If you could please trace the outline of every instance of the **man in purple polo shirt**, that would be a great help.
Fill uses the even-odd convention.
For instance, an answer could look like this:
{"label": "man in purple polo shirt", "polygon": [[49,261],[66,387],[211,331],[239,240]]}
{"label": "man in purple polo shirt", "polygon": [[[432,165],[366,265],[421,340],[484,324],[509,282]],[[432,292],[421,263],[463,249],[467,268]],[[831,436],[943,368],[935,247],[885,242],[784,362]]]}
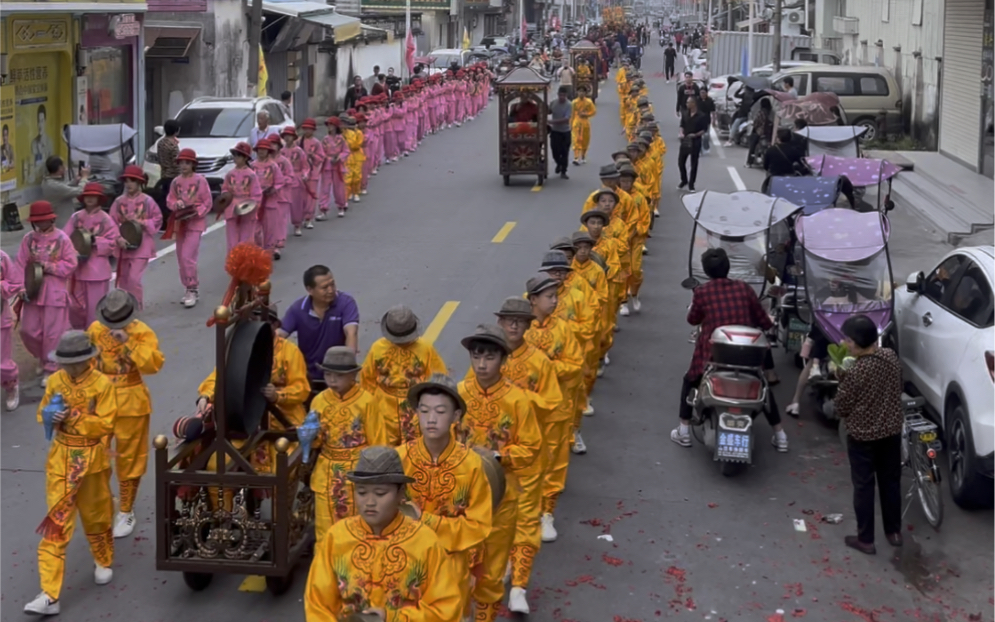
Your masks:
{"label": "man in purple polo shirt", "polygon": [[307,363],[309,379],[314,387],[316,381],[323,385],[323,371],[320,366],[327,350],[335,346],[346,346],[358,352],[358,328],[360,319],[357,304],[351,295],[337,290],[333,274],[327,266],[315,265],[305,271],[303,280],[308,295],[297,300],[288,307],[279,332],[284,337],[297,333],[297,341]]}

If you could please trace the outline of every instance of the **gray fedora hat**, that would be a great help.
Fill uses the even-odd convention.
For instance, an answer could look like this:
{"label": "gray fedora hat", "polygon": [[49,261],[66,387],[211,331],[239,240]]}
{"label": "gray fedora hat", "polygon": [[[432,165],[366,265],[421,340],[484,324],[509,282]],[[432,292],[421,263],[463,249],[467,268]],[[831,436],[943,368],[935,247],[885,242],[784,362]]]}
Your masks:
{"label": "gray fedora hat", "polygon": [[572,266],[570,261],[562,250],[550,250],[544,254],[540,270],[540,272],[546,272],[553,269],[557,269],[572,270]]}
{"label": "gray fedora hat", "polygon": [[325,371],[342,374],[359,372],[361,368],[357,361],[356,354],[351,348],[344,346],[334,346],[329,348],[324,355],[322,362],[319,366]]}
{"label": "gray fedora hat", "polygon": [[92,342],[86,332],[79,330],[69,330],[60,337],[56,350],[49,355],[50,360],[62,364],[71,364],[84,362],[99,355],[98,349]]}
{"label": "gray fedora hat", "polygon": [[621,176],[626,176],[634,178],[638,178],[638,174],[632,163],[625,163],[620,163],[618,167],[619,172]]}
{"label": "gray fedora hat", "polygon": [[433,373],[426,381],[416,384],[409,389],[407,396],[409,405],[413,408],[415,408],[422,393],[428,390],[433,389],[439,390],[447,394],[455,400],[457,406],[465,415],[467,408],[465,402],[459,393],[457,382],[448,375],[439,373]]}
{"label": "gray fedora hat", "polygon": [[473,334],[462,339],[461,344],[465,349],[469,350],[473,342],[477,341],[481,341],[493,344],[499,347],[507,354],[511,354],[511,349],[507,342],[505,333],[500,327],[490,324],[480,324],[476,328]]}
{"label": "gray fedora hat", "polygon": [[507,297],[504,301],[499,311],[494,314],[498,317],[519,317],[533,319],[536,317],[532,312],[531,305],[525,298],[517,297]]}
{"label": "gray fedora hat", "polygon": [[125,290],[115,289],[106,294],[97,304],[95,314],[99,322],[112,330],[124,328],[134,320],[138,305],[136,297]]}
{"label": "gray fedora hat", "polygon": [[381,330],[384,338],[393,343],[400,345],[411,343],[419,337],[419,319],[411,309],[403,305],[398,305],[388,310],[381,319]]}
{"label": "gray fedora hat", "polygon": [[560,283],[544,274],[539,274],[527,280],[526,287],[527,295],[537,295],[550,288],[558,288]]}
{"label": "gray fedora hat", "polygon": [[603,220],[603,223],[607,225],[610,220],[610,215],[604,211],[596,208],[586,211],[581,217],[581,223],[585,225],[590,218],[599,217]]}
{"label": "gray fedora hat", "polygon": [[575,245],[583,243],[589,244],[593,246],[595,243],[595,241],[590,235],[587,231],[577,231],[572,234],[572,240]]}
{"label": "gray fedora hat", "polygon": [[618,178],[618,173],[614,164],[606,165],[601,167],[599,173],[599,177],[602,179],[614,179]]}
{"label": "gray fedora hat", "polygon": [[416,481],[404,473],[403,465],[396,449],[386,446],[371,446],[362,450],[353,471],[349,471],[346,476],[349,481],[358,484],[408,484]]}
{"label": "gray fedora hat", "polygon": [[561,236],[554,241],[550,246],[550,250],[566,250],[568,249],[572,251],[574,247],[573,243],[570,237],[566,236]]}

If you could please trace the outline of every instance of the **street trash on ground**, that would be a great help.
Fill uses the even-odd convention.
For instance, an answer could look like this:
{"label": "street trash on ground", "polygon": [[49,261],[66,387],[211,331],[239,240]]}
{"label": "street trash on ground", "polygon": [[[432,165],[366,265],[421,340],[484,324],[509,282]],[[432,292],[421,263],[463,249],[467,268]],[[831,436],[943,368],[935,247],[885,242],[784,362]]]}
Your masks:
{"label": "street trash on ground", "polygon": [[806,522],[801,519],[793,519],[793,523],[795,531],[800,532],[806,532],[807,530]]}
{"label": "street trash on ground", "polygon": [[840,513],[831,513],[833,514],[828,514],[822,517],[822,522],[830,524],[837,524],[841,523],[843,519],[843,515]]}
{"label": "street trash on ground", "polygon": [[597,539],[602,540],[609,542],[613,542],[613,536],[610,534],[604,534],[597,536]]}

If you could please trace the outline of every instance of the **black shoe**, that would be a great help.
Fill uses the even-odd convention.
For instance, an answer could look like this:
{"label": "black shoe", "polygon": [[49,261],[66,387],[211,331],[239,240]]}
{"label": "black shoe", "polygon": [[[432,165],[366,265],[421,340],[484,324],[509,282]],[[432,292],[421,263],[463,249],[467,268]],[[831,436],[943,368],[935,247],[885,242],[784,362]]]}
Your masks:
{"label": "black shoe", "polygon": [[677,187],[678,190],[680,190],[684,188],[688,185],[687,182],[683,181],[679,183],[679,184]]}
{"label": "black shoe", "polygon": [[695,192],[695,188],[694,185],[689,185],[688,188],[689,192]]}
{"label": "black shoe", "polygon": [[566,172],[564,171],[560,173],[560,177],[565,180],[568,180],[569,178]]}

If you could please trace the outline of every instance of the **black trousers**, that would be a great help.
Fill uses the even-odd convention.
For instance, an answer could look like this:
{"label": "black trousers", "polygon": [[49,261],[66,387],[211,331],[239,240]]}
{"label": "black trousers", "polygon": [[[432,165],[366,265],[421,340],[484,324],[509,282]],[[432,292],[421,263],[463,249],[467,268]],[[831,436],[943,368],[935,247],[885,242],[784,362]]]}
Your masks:
{"label": "black trousers", "polygon": [[665,79],[669,80],[673,77],[675,72],[674,67],[674,61],[665,61]]}
{"label": "black trousers", "polygon": [[[690,146],[686,146],[683,140],[680,147],[678,164],[682,184],[687,184],[693,187],[696,182],[701,145],[700,139],[695,139]],[[691,161],[690,176],[688,175],[687,166],[687,161],[689,157]]]}
{"label": "black trousers", "polygon": [[167,202],[166,200],[169,193],[172,182],[175,179],[171,177],[164,177],[160,179],[158,186],[158,191],[157,202],[160,208],[163,218],[162,230],[165,230],[171,211],[167,206]]}
{"label": "black trousers", "polygon": [[875,538],[875,479],[878,488],[884,532],[888,534],[900,533],[902,524],[901,513],[901,449],[902,437],[898,435],[872,441],[859,441],[847,435],[847,447],[853,487],[853,500],[858,532],[858,539],[861,543],[872,544]]}
{"label": "black trousers", "polygon": [[556,165],[555,173],[566,173],[569,162],[569,154],[571,143],[571,132],[564,132],[550,131],[549,133],[552,156]]}

